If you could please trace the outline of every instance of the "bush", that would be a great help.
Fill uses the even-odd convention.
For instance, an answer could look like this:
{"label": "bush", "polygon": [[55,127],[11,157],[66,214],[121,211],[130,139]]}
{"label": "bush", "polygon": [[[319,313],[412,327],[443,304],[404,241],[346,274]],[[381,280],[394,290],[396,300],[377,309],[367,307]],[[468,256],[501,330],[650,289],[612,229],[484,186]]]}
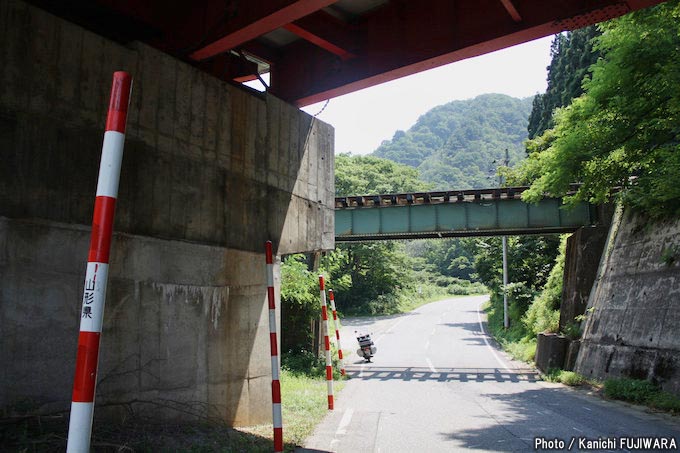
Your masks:
{"label": "bush", "polygon": [[638,404],[642,404],[657,409],[673,413],[680,413],[680,398],[670,393],[660,389],[650,381],[627,378],[607,379],[604,384],[604,395],[613,399],[618,399]]}
{"label": "bush", "polygon": [[552,333],[556,333],[559,329],[560,307],[563,284],[564,264],[565,260],[566,240],[567,236],[565,234],[561,239],[558,255],[554,266],[550,272],[546,285],[538,296],[532,302],[522,320],[530,332],[534,335],[545,332]]}
{"label": "bush", "polygon": [[[317,357],[312,352],[303,350],[297,351],[289,351],[281,355],[281,369],[289,372],[293,375],[305,376],[310,378],[319,377],[325,377],[326,369],[325,357],[321,355]],[[334,380],[338,380],[342,377],[339,372],[339,361],[337,351],[333,344],[332,346],[332,353],[333,375]]]}
{"label": "bush", "polygon": [[604,395],[609,398],[622,400],[640,404],[643,404],[659,391],[655,385],[649,381],[629,378],[617,378],[613,379],[607,379],[604,383]]}
{"label": "bush", "polygon": [[581,385],[587,382],[586,378],[579,374],[572,371],[562,371],[560,376],[560,380],[563,384],[571,386],[576,386]]}
{"label": "bush", "polygon": [[674,395],[664,391],[659,391],[651,396],[648,401],[649,406],[661,410],[677,414],[680,413],[680,398]]}
{"label": "bush", "polygon": [[536,347],[537,343],[535,338],[524,338],[519,341],[505,344],[505,347],[507,351],[514,359],[519,360],[526,362],[532,362],[535,357]]}
{"label": "bush", "polygon": [[543,377],[545,381],[551,382],[555,382],[564,384],[570,386],[577,386],[582,385],[588,383],[588,380],[583,376],[575,372],[562,370],[553,368],[549,370]]}

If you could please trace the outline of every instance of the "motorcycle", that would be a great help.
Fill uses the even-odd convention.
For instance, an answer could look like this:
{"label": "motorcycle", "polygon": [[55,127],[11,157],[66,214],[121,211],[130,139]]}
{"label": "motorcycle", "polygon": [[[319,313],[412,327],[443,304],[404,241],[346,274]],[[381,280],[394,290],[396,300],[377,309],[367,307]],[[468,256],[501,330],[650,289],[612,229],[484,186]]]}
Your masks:
{"label": "motorcycle", "polygon": [[[357,351],[357,354],[361,357],[367,362],[371,362],[371,359],[377,351],[377,349],[372,339],[371,340],[371,335],[367,333],[368,334],[357,334],[357,340],[360,347]],[[357,333],[355,330],[355,334]]]}

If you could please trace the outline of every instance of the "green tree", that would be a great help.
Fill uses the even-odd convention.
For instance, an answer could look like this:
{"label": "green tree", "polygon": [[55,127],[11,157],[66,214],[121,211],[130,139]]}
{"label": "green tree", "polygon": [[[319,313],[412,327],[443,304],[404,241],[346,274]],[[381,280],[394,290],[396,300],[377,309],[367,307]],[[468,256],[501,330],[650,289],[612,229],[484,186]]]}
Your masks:
{"label": "green tree", "polygon": [[[521,321],[536,296],[541,292],[547,281],[558,253],[560,240],[558,235],[549,236],[513,236],[508,238],[508,289],[509,315],[514,331],[513,336],[517,339],[526,336],[526,330]],[[492,238],[478,239],[479,246],[475,262],[475,268],[480,280],[492,291],[491,304],[496,309],[496,313],[502,313],[503,302],[502,251],[501,238]]]}
{"label": "green tree", "polygon": [[383,142],[373,155],[418,168],[423,180],[432,183],[434,190],[485,188],[495,184],[493,177],[496,165],[503,157],[505,150],[509,149],[511,165],[525,158],[524,142],[527,137],[526,126],[532,99],[517,99],[498,94],[485,94],[469,100],[455,101],[432,109],[420,117],[408,131],[397,131],[391,140]]}
{"label": "green tree", "polygon": [[556,258],[555,263],[542,290],[533,301],[526,312],[522,320],[527,330],[527,334],[533,338],[538,334],[542,332],[557,332],[559,327],[560,309],[562,295],[564,274],[565,255],[567,235],[562,237],[559,248],[559,253]]}
{"label": "green tree", "polygon": [[[404,289],[413,287],[413,261],[404,251],[404,244],[397,242],[369,242],[365,243],[338,244],[335,251],[330,253],[327,258],[336,264],[329,272],[333,280],[347,282],[340,290],[334,288],[338,309],[347,313],[396,313]],[[336,155],[336,195],[342,196],[425,191],[431,187],[419,178],[418,170],[408,166],[373,156],[355,156],[348,154]]]}
{"label": "green tree", "polygon": [[556,35],[551,45],[551,62],[549,66],[547,79],[548,83],[546,93],[537,95],[534,99],[528,126],[528,138],[532,139],[554,126],[553,113],[556,109],[570,104],[572,100],[583,93],[582,83],[589,74],[589,67],[596,62],[600,54],[597,50],[593,49],[593,39],[601,34],[599,30],[595,25]]}
{"label": "green tree", "polygon": [[368,195],[373,194],[384,194],[404,192],[414,192],[427,190],[431,187],[419,178],[419,172],[415,169],[389,160],[371,156],[355,156],[348,153],[335,155],[335,178],[336,196]]}
{"label": "green tree", "polygon": [[308,265],[304,255],[297,254],[285,257],[281,265],[281,308],[282,316],[285,321],[285,327],[282,331],[281,347],[284,352],[292,351],[298,352],[309,347],[312,341],[310,326],[310,321],[318,316],[319,307],[318,291],[314,291],[318,286],[318,276],[308,270]]}
{"label": "green tree", "polygon": [[598,203],[608,201],[621,187],[620,195],[626,205],[655,217],[680,215],[680,186],[677,182],[680,169],[680,3],[676,0],[630,14],[601,25],[602,35],[595,39],[595,48],[603,55],[593,67],[592,79],[584,81],[584,94],[567,107],[558,110],[555,116],[555,127],[528,143],[531,154],[522,169],[523,176],[533,181],[531,189],[522,196],[527,200],[537,200],[545,193],[564,196],[573,182],[583,183],[575,195],[565,197],[566,202],[586,200]]}
{"label": "green tree", "polygon": [[475,255],[477,251],[477,240],[473,238],[453,238],[449,239],[429,239],[412,241],[406,246],[410,256],[422,258],[424,262],[432,266],[431,270],[433,273],[455,278],[471,281],[477,281],[474,267]]}

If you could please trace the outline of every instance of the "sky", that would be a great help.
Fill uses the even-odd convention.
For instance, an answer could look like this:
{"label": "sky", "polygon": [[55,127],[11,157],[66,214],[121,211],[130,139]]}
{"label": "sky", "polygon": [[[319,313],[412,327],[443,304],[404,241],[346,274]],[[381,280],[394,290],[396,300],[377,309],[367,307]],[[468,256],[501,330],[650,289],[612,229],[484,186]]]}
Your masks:
{"label": "sky", "polygon": [[[550,44],[553,36],[550,36],[492,53],[454,63],[331,99],[317,118],[335,127],[335,153],[367,154],[372,152],[385,140],[391,139],[395,131],[409,129],[420,116],[432,108],[452,101],[470,99],[485,93],[499,93],[521,98],[545,92],[546,88],[547,67],[550,61]],[[314,116],[324,107],[325,101],[302,108]]]}

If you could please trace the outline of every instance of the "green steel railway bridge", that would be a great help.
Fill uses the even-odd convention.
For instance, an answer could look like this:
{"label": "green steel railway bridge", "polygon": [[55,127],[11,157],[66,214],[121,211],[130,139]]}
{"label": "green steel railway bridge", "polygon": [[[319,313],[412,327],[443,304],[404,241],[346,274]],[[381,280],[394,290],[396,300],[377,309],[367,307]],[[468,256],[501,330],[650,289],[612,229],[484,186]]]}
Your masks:
{"label": "green steel railway bridge", "polygon": [[528,203],[521,200],[521,193],[528,187],[511,187],[476,190],[462,190],[359,196],[339,197],[335,198],[335,237],[337,242],[430,238],[563,233],[572,232],[581,227],[598,224],[597,206],[582,202],[570,208],[563,206],[561,199],[547,197],[536,203]]}

